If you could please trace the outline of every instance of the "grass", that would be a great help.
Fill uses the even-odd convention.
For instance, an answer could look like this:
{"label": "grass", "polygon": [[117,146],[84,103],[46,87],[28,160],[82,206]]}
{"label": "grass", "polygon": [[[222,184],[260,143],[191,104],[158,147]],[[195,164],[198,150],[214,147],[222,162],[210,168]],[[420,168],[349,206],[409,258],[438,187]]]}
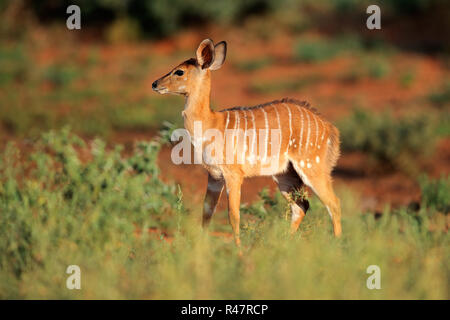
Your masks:
{"label": "grass", "polygon": [[239,70],[240,71],[249,72],[258,70],[271,66],[274,62],[273,58],[268,56],[266,57],[239,61],[234,64],[235,68]]}
{"label": "grass", "polygon": [[[288,234],[289,222],[286,212],[287,204],[278,192],[274,197],[263,191],[260,201],[246,207],[242,214],[242,229],[243,257],[239,258],[233,243],[201,231],[198,213],[185,210],[182,194],[175,186],[160,181],[156,164],[159,144],[155,142],[140,143],[129,157],[121,157],[120,146],[110,151],[100,139],[88,145],[67,130],[47,133],[35,143],[35,150],[28,156],[21,155],[16,147],[10,145],[0,156],[0,278],[0,298],[125,299],[319,299],[449,299],[448,276],[449,239],[445,229],[447,217],[430,206],[423,206],[417,213],[402,209],[385,211],[379,220],[372,213],[358,213],[353,194],[340,192],[343,210],[343,238],[333,239],[329,218],[324,207],[315,198],[311,198],[311,208],[297,235],[291,238]],[[68,290],[65,285],[68,276],[64,271],[72,263],[81,267],[81,290]],[[376,264],[381,268],[381,290],[370,290],[366,288],[367,266]],[[171,243],[145,231],[150,227],[157,227],[171,234]],[[212,228],[231,228],[214,222]],[[83,150],[88,150],[88,155],[79,160]],[[438,183],[445,183],[448,190],[448,179]]]}
{"label": "grass", "polygon": [[116,59],[113,67],[99,55],[98,51],[92,49],[85,58],[74,58],[67,52],[62,51],[57,58],[49,64],[33,63],[33,50],[29,50],[26,44],[11,44],[0,49],[0,68],[5,71],[0,75],[0,128],[15,136],[30,137],[34,138],[51,129],[56,129],[70,125],[74,131],[82,135],[107,137],[114,130],[140,130],[155,131],[161,128],[164,119],[180,125],[181,119],[180,114],[183,102],[175,97],[162,98],[152,93],[136,89],[145,86],[145,80],[154,60],[147,55],[139,54],[136,58],[123,61]]}
{"label": "grass", "polygon": [[450,81],[448,81],[445,83],[439,88],[435,90],[431,93],[428,96],[428,100],[435,106],[441,109],[447,108],[450,104]]}
{"label": "grass", "polygon": [[412,86],[416,79],[416,72],[412,69],[410,69],[400,74],[398,81],[402,88],[409,88]]}
{"label": "grass", "polygon": [[421,177],[420,182],[422,193],[423,204],[428,208],[432,208],[444,213],[450,213],[450,177],[442,175],[439,179],[433,180],[426,177]]}
{"label": "grass", "polygon": [[435,127],[435,121],[429,117],[421,116],[410,117],[398,119],[393,118],[388,112],[380,115],[373,115],[363,110],[355,110],[349,117],[341,121],[338,125],[341,133],[342,149],[345,151],[360,151],[366,153],[378,164],[405,171],[409,173],[417,173],[417,168],[416,164],[418,160],[422,160],[433,153],[437,139],[438,133]]}
{"label": "grass", "polygon": [[341,54],[348,53],[358,53],[364,49],[364,45],[358,37],[350,35],[329,39],[322,38],[318,39],[302,39],[298,40],[294,47],[294,58],[299,61],[310,63],[316,63],[329,60]]}
{"label": "grass", "polygon": [[279,80],[261,81],[259,80],[251,83],[249,89],[252,92],[258,94],[263,94],[281,92],[292,91],[296,91],[321,82],[324,81],[324,77],[317,74],[312,74],[314,75],[304,76],[297,79],[287,80]]}
{"label": "grass", "polygon": [[[391,74],[391,65],[389,59],[383,55],[377,54],[368,54],[366,55],[359,55],[356,60],[349,69],[338,75],[338,79],[343,82],[353,84],[364,79],[382,80]],[[403,73],[400,77],[399,82],[402,87],[409,87],[414,80],[414,73],[408,71],[407,73]]]}

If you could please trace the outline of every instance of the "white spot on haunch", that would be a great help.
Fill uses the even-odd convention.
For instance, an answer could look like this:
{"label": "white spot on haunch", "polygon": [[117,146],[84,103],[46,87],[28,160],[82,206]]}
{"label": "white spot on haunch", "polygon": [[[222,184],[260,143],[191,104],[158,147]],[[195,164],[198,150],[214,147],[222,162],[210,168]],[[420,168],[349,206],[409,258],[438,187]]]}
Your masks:
{"label": "white spot on haunch", "polygon": [[307,168],[311,168],[313,166],[309,163],[307,163]]}
{"label": "white spot on haunch", "polygon": [[320,161],[320,160],[319,156],[316,156],[316,162],[319,163]]}
{"label": "white spot on haunch", "polygon": [[305,165],[303,160],[300,161],[300,166],[303,167],[305,166],[303,165]]}

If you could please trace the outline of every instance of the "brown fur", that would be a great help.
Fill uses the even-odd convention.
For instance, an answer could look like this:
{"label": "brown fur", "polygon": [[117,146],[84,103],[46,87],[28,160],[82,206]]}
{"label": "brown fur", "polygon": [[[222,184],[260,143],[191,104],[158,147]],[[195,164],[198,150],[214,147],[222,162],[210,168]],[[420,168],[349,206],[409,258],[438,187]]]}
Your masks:
{"label": "brown fur", "polygon": [[[186,102],[183,114],[185,127],[192,136],[195,121],[201,121],[203,130],[214,128],[224,133],[228,130],[246,130],[276,129],[281,131],[280,149],[278,151],[274,167],[270,167],[267,174],[272,175],[284,197],[290,202],[292,213],[291,232],[295,232],[303,218],[308,207],[306,203],[293,201],[293,192],[305,184],[310,186],[327,208],[331,216],[335,235],[339,236],[341,232],[340,218],[341,214],[339,200],[334,193],[330,174],[339,157],[339,131],[335,126],[322,118],[317,110],[311,107],[309,102],[286,98],[250,107],[235,107],[215,112],[210,109],[211,71],[220,68],[226,56],[226,43],[214,46],[211,40],[205,38],[197,50],[197,59],[189,59],[176,67],[166,75],[154,82],[154,90],[160,93],[171,93],[186,96]],[[239,212],[241,185],[245,177],[262,175],[264,165],[262,159],[269,155],[273,147],[267,140],[262,146],[258,145],[259,154],[256,158],[256,165],[245,161],[251,158],[255,159],[255,150],[250,149],[250,141],[245,139],[240,145],[248,148],[239,149],[235,146],[232,163],[217,163],[203,164],[208,172],[208,186],[204,202],[203,225],[208,225],[223,190],[226,186],[228,198],[230,222],[234,232],[236,243],[239,247]],[[183,76],[176,76],[175,70],[183,70]],[[214,60],[215,53],[210,50],[215,50],[219,59]],[[261,156],[261,146],[266,154]],[[244,159],[243,163],[235,160],[239,158]]]}

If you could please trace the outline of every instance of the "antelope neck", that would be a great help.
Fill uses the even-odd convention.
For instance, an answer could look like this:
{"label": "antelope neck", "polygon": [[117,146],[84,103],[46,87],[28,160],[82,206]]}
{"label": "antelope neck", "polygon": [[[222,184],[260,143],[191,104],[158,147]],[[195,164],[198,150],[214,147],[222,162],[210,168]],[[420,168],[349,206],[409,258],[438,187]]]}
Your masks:
{"label": "antelope neck", "polygon": [[204,122],[211,118],[213,113],[210,107],[210,95],[211,87],[210,72],[206,71],[201,77],[201,81],[198,81],[193,87],[190,93],[186,97],[185,107],[183,112],[185,124],[186,129],[190,132],[193,127],[194,121],[200,121]]}

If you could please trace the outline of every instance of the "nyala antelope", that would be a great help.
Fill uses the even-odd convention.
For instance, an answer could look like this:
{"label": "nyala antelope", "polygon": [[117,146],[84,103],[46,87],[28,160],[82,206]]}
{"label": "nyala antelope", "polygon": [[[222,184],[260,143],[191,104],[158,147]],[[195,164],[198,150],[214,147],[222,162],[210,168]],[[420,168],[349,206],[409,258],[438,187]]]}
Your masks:
{"label": "nyala antelope", "polygon": [[[309,207],[307,199],[297,199],[296,192],[304,185],[309,186],[325,205],[331,217],[335,236],[341,236],[341,215],[340,202],[332,188],[331,172],[339,156],[339,133],[336,127],[322,118],[318,114],[307,102],[290,99],[278,100],[252,107],[236,107],[219,111],[214,111],[210,109],[211,71],[219,69],[224,63],[228,45],[223,41],[215,45],[210,39],[204,39],[196,51],[196,57],[183,62],[152,84],[152,89],[161,94],[171,93],[185,96],[186,100],[183,115],[185,128],[192,137],[194,130],[194,122],[201,121],[202,130],[215,129],[223,133],[230,130],[244,132],[244,139],[237,142],[244,148],[234,148],[234,159],[243,158],[244,162],[235,161],[224,163],[204,161],[203,166],[208,170],[208,181],[203,212],[203,227],[208,226],[222,192],[225,186],[228,197],[229,220],[233,229],[236,245],[240,245],[239,235],[241,186],[244,178],[262,175],[269,175],[273,177],[283,195],[289,202],[292,214],[290,233],[296,232]],[[276,163],[262,173],[262,160],[272,150],[277,150]],[[269,130],[278,130],[279,137],[277,149],[267,138]],[[255,132],[262,129],[266,134],[254,135],[247,135],[248,132]],[[255,146],[264,151],[264,157],[257,156]]]}

